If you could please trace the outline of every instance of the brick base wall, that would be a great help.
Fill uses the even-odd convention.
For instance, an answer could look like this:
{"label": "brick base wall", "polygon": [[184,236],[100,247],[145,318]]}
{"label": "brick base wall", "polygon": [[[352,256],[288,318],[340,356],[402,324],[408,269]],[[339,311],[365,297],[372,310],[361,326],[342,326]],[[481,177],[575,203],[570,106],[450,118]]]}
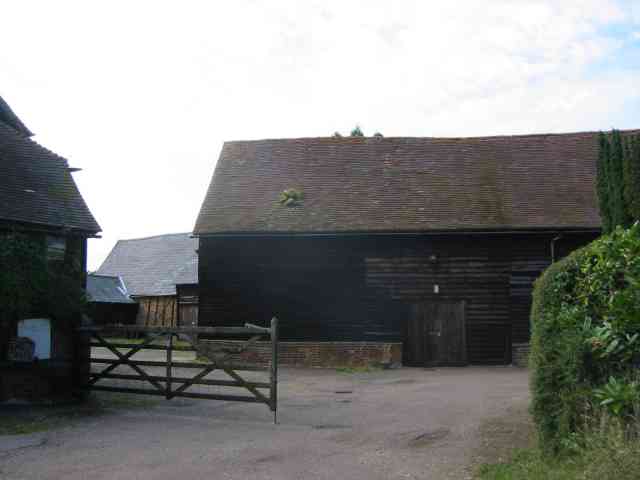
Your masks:
{"label": "brick base wall", "polygon": [[[279,342],[279,365],[285,366],[308,367],[361,367],[371,365],[401,365],[402,359],[402,343],[354,342]],[[269,364],[271,357],[271,344],[267,342],[256,342],[241,354],[231,356],[229,360],[259,364]],[[201,354],[224,347],[237,347],[240,342],[236,341],[214,340],[200,340],[199,350]]]}
{"label": "brick base wall", "polygon": [[71,363],[58,363],[46,361],[41,361],[37,363],[11,364],[0,366],[0,402],[11,400],[21,400],[36,403],[45,403],[68,400],[72,397],[73,389],[73,372]]}
{"label": "brick base wall", "polygon": [[12,362],[0,357],[0,403],[7,401],[24,401],[36,404],[46,404],[60,402],[66,402],[82,395],[75,389],[87,381],[89,377],[89,360],[90,353],[87,335],[78,335],[74,333],[72,323],[59,325],[54,322],[52,331],[51,354],[51,359],[31,362]]}
{"label": "brick base wall", "polygon": [[523,367],[528,367],[528,360],[530,349],[530,343],[513,343],[512,346],[512,362],[514,366]]}

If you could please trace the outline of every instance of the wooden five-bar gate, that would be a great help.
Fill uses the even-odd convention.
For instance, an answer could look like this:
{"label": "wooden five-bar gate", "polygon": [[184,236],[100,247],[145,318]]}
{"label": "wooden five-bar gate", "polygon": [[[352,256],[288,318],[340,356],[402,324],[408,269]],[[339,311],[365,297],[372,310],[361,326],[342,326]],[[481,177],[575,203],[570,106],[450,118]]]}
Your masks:
{"label": "wooden five-bar gate", "polygon": [[[274,422],[277,422],[278,321],[273,317],[270,327],[260,327],[249,323],[242,327],[153,327],[131,326],[86,326],[78,329],[90,348],[103,347],[116,358],[106,358],[90,354],[88,380],[82,387],[87,390],[163,396],[167,399],[179,397],[228,401],[263,403],[274,413]],[[232,361],[231,357],[241,354],[263,337],[270,338],[271,354],[269,365]],[[188,391],[194,385],[243,388],[252,395],[237,395]],[[97,384],[104,379],[119,380],[135,380],[148,382],[154,389],[134,388],[126,386]],[[207,342],[206,348],[198,341],[202,335],[214,341],[218,337],[251,337],[246,341],[219,344]],[[166,351],[165,360],[133,359],[134,355],[145,350]],[[260,371],[269,373],[268,381],[247,380],[241,375],[241,371]],[[177,351],[193,351],[198,354],[194,361],[175,361],[173,353]],[[109,336],[128,337],[132,334],[145,336],[141,343],[134,343],[130,340],[115,341]],[[175,368],[197,370],[193,376],[175,376]],[[164,367],[164,375],[151,374],[140,367]],[[205,378],[214,371],[224,372],[230,379]],[[115,369],[122,366],[130,367],[135,373],[116,373]],[[107,365],[101,370],[91,368],[94,364]],[[167,340],[162,345],[157,342],[163,338]],[[176,337],[181,341],[176,344]]]}

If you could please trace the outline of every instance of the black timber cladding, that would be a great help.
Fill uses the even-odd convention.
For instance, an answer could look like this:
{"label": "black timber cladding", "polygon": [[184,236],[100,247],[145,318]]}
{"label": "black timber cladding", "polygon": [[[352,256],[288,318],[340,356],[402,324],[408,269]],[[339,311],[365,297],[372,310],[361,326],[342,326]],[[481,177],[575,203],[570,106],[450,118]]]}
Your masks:
{"label": "black timber cladding", "polygon": [[[200,306],[199,325],[239,325],[245,322],[264,322],[274,315],[281,320],[281,339],[286,340],[404,342],[408,311],[415,303],[444,300],[466,300],[467,353],[470,363],[509,363],[511,341],[527,341],[529,333],[530,277],[518,284],[514,279],[524,272],[528,275],[536,275],[550,263],[550,243],[557,233],[533,234],[491,234],[431,236],[425,235],[295,237],[291,236],[239,237],[204,237],[200,239]],[[595,234],[567,234],[558,244],[559,256],[594,238]]]}

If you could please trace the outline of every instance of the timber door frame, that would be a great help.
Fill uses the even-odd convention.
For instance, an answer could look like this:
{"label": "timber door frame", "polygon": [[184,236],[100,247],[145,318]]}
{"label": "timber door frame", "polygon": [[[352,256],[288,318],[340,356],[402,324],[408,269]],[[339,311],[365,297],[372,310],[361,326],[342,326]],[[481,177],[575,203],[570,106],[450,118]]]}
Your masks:
{"label": "timber door frame", "polygon": [[[410,310],[410,315],[406,322],[406,332],[404,346],[404,360],[407,365],[427,367],[440,366],[460,366],[468,364],[466,325],[466,300],[442,300],[428,301],[412,304]],[[448,332],[454,331],[446,328],[448,324],[441,324],[446,320],[443,316],[452,312],[455,316],[455,311],[445,309],[452,306],[461,309],[458,313],[460,331],[453,337]],[[452,359],[451,345],[443,340],[454,338],[461,343],[452,352],[457,353],[456,359]],[[438,338],[436,348],[444,347],[444,351],[436,351],[434,347],[430,347],[430,342],[436,334]],[[434,328],[437,322],[442,322]]]}

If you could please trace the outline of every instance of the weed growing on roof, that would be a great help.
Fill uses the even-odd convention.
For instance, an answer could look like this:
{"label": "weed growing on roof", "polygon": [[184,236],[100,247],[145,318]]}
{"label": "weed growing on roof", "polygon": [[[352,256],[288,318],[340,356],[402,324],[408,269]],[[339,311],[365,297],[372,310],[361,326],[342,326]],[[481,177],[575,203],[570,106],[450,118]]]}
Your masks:
{"label": "weed growing on roof", "polygon": [[294,188],[290,188],[285,190],[280,194],[279,199],[279,204],[289,207],[299,205],[302,201],[304,197],[303,192]]}

